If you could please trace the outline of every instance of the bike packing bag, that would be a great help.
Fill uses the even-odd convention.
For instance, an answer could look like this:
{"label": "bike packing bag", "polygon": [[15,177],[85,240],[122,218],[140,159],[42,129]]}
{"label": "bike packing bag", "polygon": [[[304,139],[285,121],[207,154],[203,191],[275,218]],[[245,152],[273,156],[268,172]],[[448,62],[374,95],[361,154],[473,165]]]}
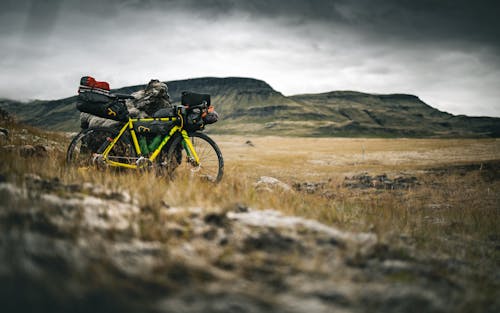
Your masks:
{"label": "bike packing bag", "polygon": [[175,117],[176,115],[176,113],[174,108],[162,108],[154,113],[153,116],[154,118],[158,118]]}
{"label": "bike packing bag", "polygon": [[204,122],[202,116],[203,112],[200,108],[196,108],[191,110],[188,109],[186,117],[186,124],[185,126],[186,130],[190,132],[200,130],[204,128]]}
{"label": "bike packing bag", "polygon": [[109,83],[96,81],[92,76],[85,76],[80,79],[80,86],[78,92],[78,98],[76,106],[79,111],[91,114],[100,117],[120,121],[125,121],[128,117],[128,111],[124,103],[119,101],[110,94],[110,90]]}
{"label": "bike packing bag", "polygon": [[110,89],[109,84],[110,83],[96,81],[93,77],[89,76],[85,76],[80,79],[80,86],[90,87],[91,88],[95,88],[103,90],[107,90],[109,92]]}
{"label": "bike packing bag", "polygon": [[161,121],[157,120],[151,121],[139,121],[141,120],[134,122],[134,129],[136,133],[141,134],[151,134],[155,135],[159,134],[164,135],[168,133],[173,126],[175,126],[176,122],[174,121]]}
{"label": "bike packing bag", "polygon": [[187,110],[186,123],[186,129],[189,131],[195,131],[203,129],[207,124],[212,124],[218,121],[219,116],[212,106],[211,107],[200,109],[201,108],[189,109]]}
{"label": "bike packing bag", "polygon": [[187,91],[183,91],[182,93],[181,100],[181,104],[187,106],[194,106],[202,104],[204,100],[206,103],[207,107],[210,106],[211,101],[210,99],[210,95],[208,94],[201,94]]}
{"label": "bike packing bag", "polygon": [[202,117],[205,124],[212,124],[218,121],[219,117],[218,113],[215,110],[213,106],[209,106],[206,112],[202,113]]}
{"label": "bike packing bag", "polygon": [[125,104],[111,97],[106,96],[101,94],[97,94],[93,92],[84,92],[79,94],[78,99],[76,106],[79,111],[87,113],[103,118],[110,119],[118,121],[125,121],[128,119],[129,113]]}

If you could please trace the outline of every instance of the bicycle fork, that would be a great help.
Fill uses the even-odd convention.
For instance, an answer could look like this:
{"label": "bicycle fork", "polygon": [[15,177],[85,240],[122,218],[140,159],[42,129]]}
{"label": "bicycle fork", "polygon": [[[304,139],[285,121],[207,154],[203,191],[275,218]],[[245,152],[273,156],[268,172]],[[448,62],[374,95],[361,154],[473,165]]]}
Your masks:
{"label": "bicycle fork", "polygon": [[200,162],[199,157],[196,152],[190,139],[189,136],[185,130],[184,129],[181,133],[183,138],[182,145],[186,152],[188,158],[188,162],[193,165],[193,166],[198,167],[200,166]]}

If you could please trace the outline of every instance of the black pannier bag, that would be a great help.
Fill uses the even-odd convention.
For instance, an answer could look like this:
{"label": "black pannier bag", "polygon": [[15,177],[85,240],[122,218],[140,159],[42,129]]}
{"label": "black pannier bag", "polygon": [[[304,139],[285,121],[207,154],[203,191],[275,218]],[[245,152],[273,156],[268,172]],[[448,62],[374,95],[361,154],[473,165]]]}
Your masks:
{"label": "black pannier bag", "polygon": [[158,135],[158,134],[162,135],[167,134],[176,123],[175,121],[160,121],[156,120],[152,121],[142,121],[138,120],[140,121],[134,122],[134,129],[136,133],[146,135],[150,134],[153,135]]}
{"label": "black pannier bag", "polygon": [[91,114],[100,117],[120,121],[127,121],[129,113],[125,104],[109,93],[109,84],[106,82],[100,82],[89,76],[85,76],[81,78],[80,83],[78,99],[76,107],[79,111]]}
{"label": "black pannier bag", "polygon": [[214,107],[210,106],[208,109],[206,114],[204,115],[202,115],[203,120],[205,124],[212,124],[218,121],[219,117],[218,113],[215,111]]}
{"label": "black pannier bag", "polygon": [[199,107],[194,109],[188,109],[187,114],[187,122],[185,128],[189,131],[194,131],[203,129],[204,125],[204,122],[202,116],[202,111]]}

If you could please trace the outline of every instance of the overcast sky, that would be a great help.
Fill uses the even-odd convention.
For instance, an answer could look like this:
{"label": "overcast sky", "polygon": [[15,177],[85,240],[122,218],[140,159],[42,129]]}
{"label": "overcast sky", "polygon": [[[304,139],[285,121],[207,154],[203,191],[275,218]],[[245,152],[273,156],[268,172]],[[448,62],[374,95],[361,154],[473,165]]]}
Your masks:
{"label": "overcast sky", "polygon": [[435,108],[457,114],[500,116],[500,1],[424,0],[347,1],[265,0],[107,0],[0,0],[0,97],[19,99],[54,99],[75,95],[80,76],[90,75],[99,80],[108,80],[113,88],[146,83],[153,77],[164,81],[207,76],[223,77],[232,76],[260,78],[285,95],[323,92],[335,90],[352,90],[376,93],[413,93]]}

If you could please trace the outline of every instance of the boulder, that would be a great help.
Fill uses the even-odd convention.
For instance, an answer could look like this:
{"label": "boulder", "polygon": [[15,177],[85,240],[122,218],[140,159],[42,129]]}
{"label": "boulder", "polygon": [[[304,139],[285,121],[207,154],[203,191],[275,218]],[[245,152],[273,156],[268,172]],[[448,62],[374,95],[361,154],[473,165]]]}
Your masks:
{"label": "boulder", "polygon": [[48,148],[42,145],[26,145],[19,147],[19,152],[22,157],[47,157],[48,155]]}
{"label": "boulder", "polygon": [[295,183],[294,182],[293,187],[295,190],[309,193],[313,194],[323,190],[327,184],[327,182],[303,182],[301,183]]}
{"label": "boulder", "polygon": [[4,128],[0,128],[0,145],[2,145],[6,144],[9,140],[9,132],[8,130]]}
{"label": "boulder", "polygon": [[363,173],[350,177],[346,177],[344,181],[343,186],[351,189],[365,189],[370,188],[391,190],[400,189],[407,189],[412,188],[420,184],[415,176],[400,176],[393,178],[389,178],[387,174],[384,174],[373,176],[368,175],[368,173]]}
{"label": "boulder", "polygon": [[292,191],[292,189],[288,184],[284,183],[277,179],[273,177],[265,176],[261,176],[260,178],[254,185],[257,190],[262,190],[271,191],[275,189],[278,189],[284,191]]}
{"label": "boulder", "polygon": [[[412,259],[381,243],[375,234],[350,232],[316,221],[271,210],[256,210],[239,204],[225,209],[187,208],[174,207],[167,209],[152,208],[145,210],[132,201],[100,191],[101,187],[91,184],[73,188],[57,178],[42,178],[36,175],[25,175],[26,186],[19,187],[12,183],[0,182],[0,230],[3,234],[0,249],[0,277],[5,284],[0,290],[0,305],[8,311],[29,312],[35,307],[50,312],[84,311],[101,312],[283,312],[287,313],[330,312],[457,312],[467,304],[468,285],[447,280],[440,260]],[[264,178],[267,183],[281,185],[276,179]],[[476,308],[482,313],[490,303],[485,303]]]}

